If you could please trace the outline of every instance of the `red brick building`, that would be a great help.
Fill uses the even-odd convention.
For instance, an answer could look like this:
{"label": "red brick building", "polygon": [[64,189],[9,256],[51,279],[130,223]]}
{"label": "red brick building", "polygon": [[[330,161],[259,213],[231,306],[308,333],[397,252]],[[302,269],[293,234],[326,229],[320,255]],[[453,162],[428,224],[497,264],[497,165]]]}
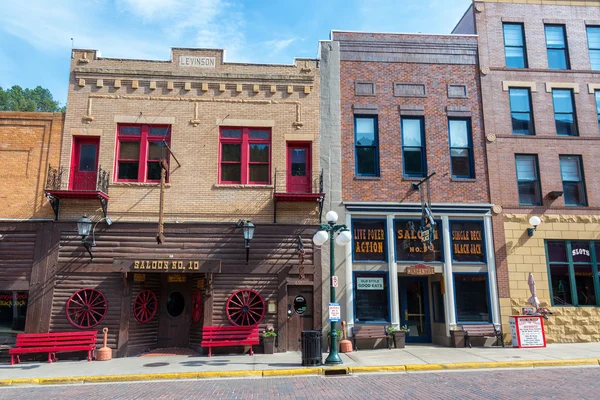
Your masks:
{"label": "red brick building", "polygon": [[[491,237],[491,216],[477,60],[477,38],[472,35],[425,35],[343,32],[333,31],[330,41],[321,43],[321,156],[326,169],[325,188],[332,195],[326,199],[325,211],[332,209],[339,213],[351,231],[354,240],[342,250],[336,251],[336,274],[343,287],[339,296],[343,316],[350,326],[369,324],[408,326],[407,342],[449,344],[451,327],[461,323],[478,322],[500,323],[495,274],[494,253]],[[421,193],[428,203],[434,224],[428,255],[424,255]],[[420,185],[422,192],[412,187],[428,177],[429,183]]]}
{"label": "red brick building", "polygon": [[[522,307],[532,307],[528,300],[531,295],[527,282],[530,272],[535,277],[538,299],[551,307],[555,314],[546,324],[547,340],[556,342],[599,341],[600,337],[597,326],[600,315],[600,285],[598,279],[600,216],[600,184],[596,162],[599,147],[600,83],[600,1],[493,1],[474,1],[454,30],[458,34],[478,34],[479,60],[478,72],[480,76],[491,199],[501,213],[494,217],[494,235],[500,302],[505,332],[508,327],[508,316],[522,314]],[[541,223],[534,232],[529,232],[531,216],[540,217]]]}

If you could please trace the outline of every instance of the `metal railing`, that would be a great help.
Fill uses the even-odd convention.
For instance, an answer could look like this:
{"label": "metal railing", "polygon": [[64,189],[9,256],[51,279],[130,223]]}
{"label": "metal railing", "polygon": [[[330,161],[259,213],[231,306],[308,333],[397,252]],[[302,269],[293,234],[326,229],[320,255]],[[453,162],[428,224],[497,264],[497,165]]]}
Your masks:
{"label": "metal railing", "polygon": [[63,167],[55,168],[49,166],[47,180],[45,190],[56,190],[67,191],[71,190],[76,191],[99,191],[107,194],[108,192],[110,173],[100,167],[96,172],[87,172],[70,178],[73,179],[72,185],[66,178],[65,170]]}
{"label": "metal railing", "polygon": [[305,174],[303,171],[291,170],[283,170],[275,169],[273,183],[274,181],[274,193],[303,194],[319,194],[323,193],[323,171],[309,171]]}

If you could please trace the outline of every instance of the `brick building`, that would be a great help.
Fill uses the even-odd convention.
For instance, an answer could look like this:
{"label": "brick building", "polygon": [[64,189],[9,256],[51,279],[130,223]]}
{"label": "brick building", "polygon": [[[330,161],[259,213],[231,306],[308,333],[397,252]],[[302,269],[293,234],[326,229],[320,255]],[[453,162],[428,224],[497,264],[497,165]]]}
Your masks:
{"label": "brick building", "polygon": [[17,332],[24,330],[29,288],[34,284],[30,277],[32,268],[39,258],[34,249],[42,242],[43,226],[51,221],[53,216],[52,210],[45,198],[44,191],[49,166],[57,166],[60,158],[60,148],[64,117],[64,113],[8,112],[0,112],[0,299],[0,342],[5,336],[12,340]]}
{"label": "brick building", "polygon": [[[26,324],[26,331],[53,331],[109,328],[108,343],[119,357],[161,347],[200,347],[203,327],[210,325],[273,325],[278,334],[278,351],[297,348],[301,329],[321,328],[320,255],[310,242],[323,197],[319,157],[319,72],[315,59],[297,59],[293,65],[261,65],[225,63],[222,50],[173,48],[170,61],[112,59],[100,57],[95,50],[73,50],[60,165],[52,171],[45,190],[57,221],[45,227],[44,239],[36,249],[43,256],[31,269],[32,285]],[[90,232],[82,241],[76,222],[84,222],[83,214],[91,219]],[[243,237],[254,225],[252,241]]]}
{"label": "brick building", "polygon": [[[439,35],[364,33],[333,31],[330,40],[321,42],[321,157],[325,172],[325,211],[335,210],[351,231],[353,241],[348,245],[337,249],[335,271],[340,287],[338,299],[342,306],[342,316],[351,328],[362,325],[409,326],[406,341],[450,345],[452,327],[460,323],[479,322],[500,323],[491,224],[491,216],[477,62],[477,37],[473,35]],[[428,205],[434,225],[423,217],[422,198]],[[328,257],[327,250],[323,249],[324,260]],[[433,239],[426,243],[427,232]]]}
{"label": "brick building", "polygon": [[[546,335],[549,342],[599,341],[600,337],[598,327],[600,304],[598,273],[600,222],[600,185],[595,164],[599,144],[600,86],[600,1],[546,1],[474,1],[454,30],[458,34],[477,34],[479,38],[479,65],[491,199],[501,213],[493,217],[500,300],[504,329],[508,333],[508,316],[522,314],[522,307],[530,307],[528,277],[531,271],[536,281],[537,296],[542,303],[547,303],[555,314],[546,323]],[[532,236],[528,232],[532,215],[542,220]]]}

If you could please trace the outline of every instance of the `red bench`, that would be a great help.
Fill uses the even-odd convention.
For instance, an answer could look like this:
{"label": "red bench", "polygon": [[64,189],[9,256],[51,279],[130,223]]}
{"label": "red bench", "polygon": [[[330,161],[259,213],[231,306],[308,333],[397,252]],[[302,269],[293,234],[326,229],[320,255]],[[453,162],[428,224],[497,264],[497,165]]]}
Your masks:
{"label": "red bench", "polygon": [[17,335],[16,343],[16,347],[9,349],[9,353],[11,356],[11,365],[15,365],[15,354],[17,363],[20,362],[19,354],[40,353],[48,353],[48,362],[51,363],[57,360],[56,354],[59,353],[79,351],[88,351],[88,361],[92,361],[93,353],[96,348],[97,331],[77,331],[75,332],[37,333],[25,333]]}
{"label": "red bench", "polygon": [[209,351],[208,357],[212,357],[212,347],[241,346],[250,345],[250,355],[254,355],[253,349],[252,345],[259,345],[259,328],[257,324],[256,326],[203,326],[201,347],[208,347]]}

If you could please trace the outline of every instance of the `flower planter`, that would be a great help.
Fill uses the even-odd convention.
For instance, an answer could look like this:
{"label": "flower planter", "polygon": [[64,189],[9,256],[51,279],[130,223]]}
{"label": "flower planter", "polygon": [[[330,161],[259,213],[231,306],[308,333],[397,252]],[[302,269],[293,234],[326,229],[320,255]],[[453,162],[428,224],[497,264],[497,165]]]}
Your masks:
{"label": "flower planter", "polygon": [[461,348],[465,347],[465,335],[464,331],[460,330],[451,330],[450,333],[451,340],[450,345],[452,347]]}
{"label": "flower planter", "polygon": [[398,349],[403,348],[405,348],[405,342],[406,332],[405,332],[398,331],[391,334],[393,338],[394,343],[394,347]]}
{"label": "flower planter", "polygon": [[264,354],[274,354],[275,342],[275,336],[269,336],[267,337],[263,337],[263,342]]}

